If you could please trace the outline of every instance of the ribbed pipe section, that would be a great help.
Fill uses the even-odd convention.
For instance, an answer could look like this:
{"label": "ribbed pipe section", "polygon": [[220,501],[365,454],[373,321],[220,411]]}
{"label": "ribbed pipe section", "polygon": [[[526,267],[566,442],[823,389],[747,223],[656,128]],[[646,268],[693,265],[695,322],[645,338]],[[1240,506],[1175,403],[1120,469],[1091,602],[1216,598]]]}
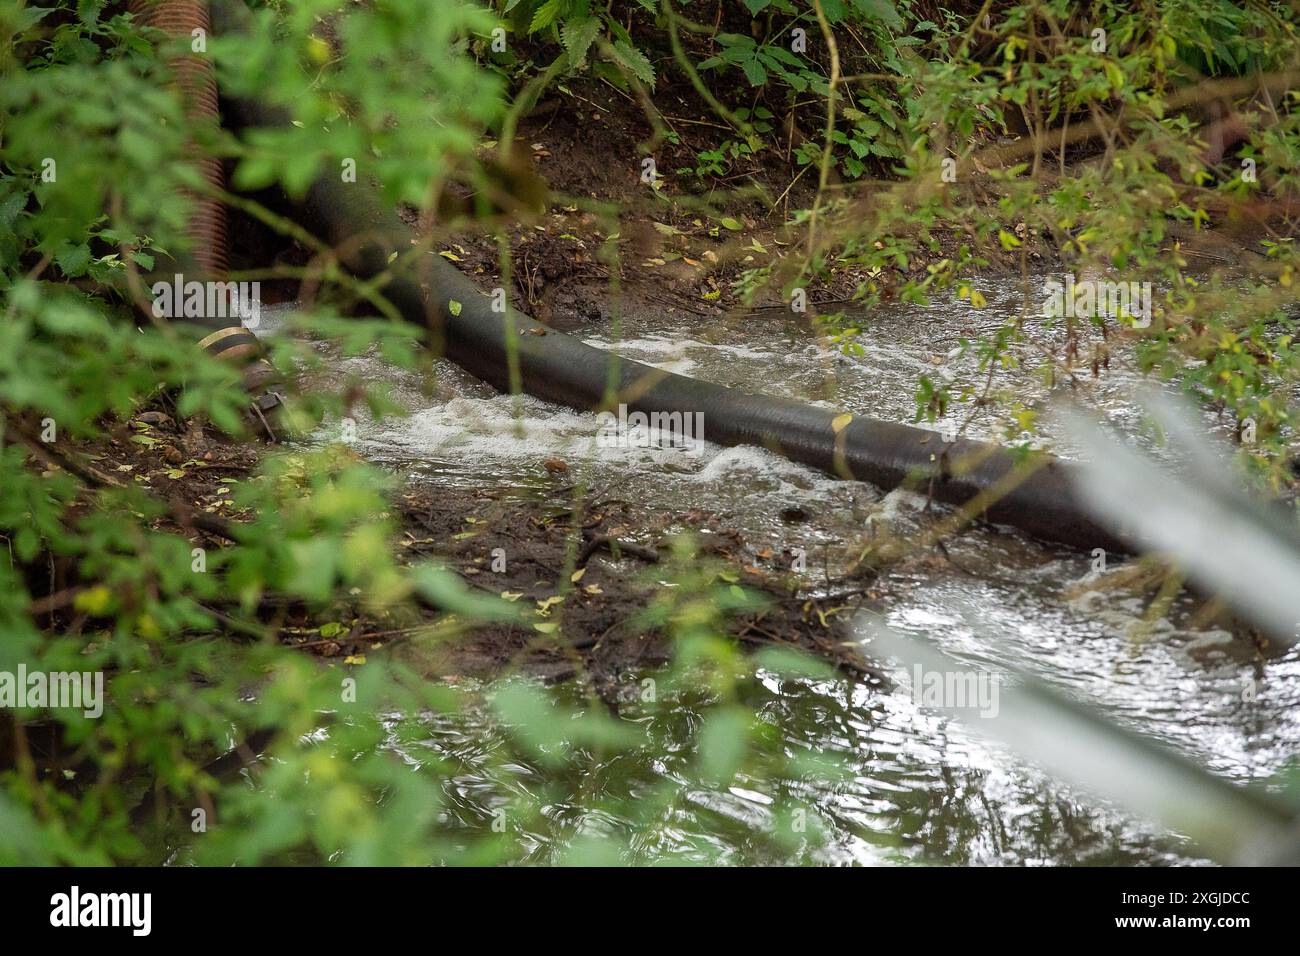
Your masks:
{"label": "ribbed pipe section", "polygon": [[[218,199],[191,194],[192,210],[186,232],[191,242],[191,261],[200,278],[220,280],[224,278],[229,266],[229,241],[225,208]],[[218,90],[213,62],[204,54],[190,53],[174,57],[169,63],[182,96],[187,117],[198,123],[219,126]],[[131,0],[129,9],[139,22],[162,31],[171,36],[190,40],[198,29],[206,39],[212,34],[209,6],[206,0]],[[187,147],[187,157],[199,170],[205,180],[217,188],[224,188],[224,177],[220,160],[204,155],[198,146]]]}

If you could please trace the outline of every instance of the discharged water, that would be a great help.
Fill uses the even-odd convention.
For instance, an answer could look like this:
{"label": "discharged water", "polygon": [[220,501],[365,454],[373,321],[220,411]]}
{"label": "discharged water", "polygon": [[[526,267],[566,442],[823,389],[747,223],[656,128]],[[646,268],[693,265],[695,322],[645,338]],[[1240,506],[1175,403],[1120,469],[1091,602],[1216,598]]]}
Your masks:
{"label": "discharged water", "polygon": [[[1237,782],[1267,778],[1297,751],[1300,739],[1300,652],[1260,659],[1247,642],[1194,622],[1184,600],[1144,635],[1135,632],[1147,600],[1124,591],[1066,595],[1092,572],[1090,555],[1050,549],[1005,530],[975,529],[952,540],[947,561],[909,563],[881,580],[884,616],[899,631],[922,636],[971,666],[995,672],[1010,665],[1033,673]],[[864,862],[1153,863],[1197,860],[1184,840],[1050,780],[1012,755],[969,734],[961,725],[918,708],[905,691],[882,692],[843,683],[770,679],[759,711],[782,732],[790,749],[837,754],[851,771],[847,780],[815,794],[798,778],[764,784],[802,793],[820,808],[830,843],[813,858]],[[504,489],[536,498],[555,485],[540,462],[561,457],[603,497],[633,501],[648,511],[710,511],[754,541],[805,550],[817,576],[844,567],[872,519],[906,529],[926,520],[916,498],[834,480],[756,448],[681,450],[652,437],[645,447],[598,447],[595,416],[497,393],[446,363],[437,363],[435,395],[426,395],[417,377],[365,355],[329,372],[391,382],[410,417],[358,422],[358,451],[416,481]],[[1037,368],[1038,344],[1017,347],[1022,362],[986,378],[974,356],[957,357],[958,340],[995,328],[1021,309],[1026,294],[1015,283],[981,283],[989,306],[978,311],[959,301],[927,308],[896,304],[874,313],[864,325],[861,356],[832,354],[789,318],[752,317],[715,323],[660,314],[629,316],[617,337],[605,326],[576,333],[591,344],[655,366],[743,389],[793,397],[899,422],[913,421],[918,376],[1000,391],[1031,409],[1049,394]],[[691,792],[671,825],[656,831],[655,840],[677,847],[705,846],[725,859],[753,859],[751,836],[769,824],[769,793],[740,779],[729,789]],[[592,771],[609,793],[635,804],[638,794],[675,778],[683,721],[656,729],[664,748],[642,760],[625,756]],[[1139,374],[1115,360],[1108,371],[1075,390],[1080,400],[1138,442],[1148,444],[1133,397]],[[447,784],[462,798],[487,781],[474,777],[490,726],[431,724],[428,748],[463,765],[464,775]],[[1002,401],[969,424],[967,435],[1005,442],[1014,412]],[[1072,454],[1048,421],[1033,440]],[[1053,347],[1060,332],[1034,332],[1042,347]],[[632,822],[601,818],[590,825],[618,829]],[[547,858],[546,837],[537,835],[536,857]]]}

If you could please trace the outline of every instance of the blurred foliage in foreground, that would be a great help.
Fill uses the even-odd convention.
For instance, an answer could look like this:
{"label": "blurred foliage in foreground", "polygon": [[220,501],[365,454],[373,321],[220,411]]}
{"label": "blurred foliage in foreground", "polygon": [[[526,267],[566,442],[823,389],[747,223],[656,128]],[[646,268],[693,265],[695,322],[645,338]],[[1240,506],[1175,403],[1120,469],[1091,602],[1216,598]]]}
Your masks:
{"label": "blurred foliage in foreground", "polygon": [[[203,186],[182,157],[189,139],[235,161],[238,188],[281,184],[293,194],[345,156],[370,156],[388,198],[431,210],[440,181],[477,176],[480,143],[512,120],[506,91],[517,81],[590,68],[624,89],[653,89],[667,69],[707,90],[735,135],[691,175],[707,177],[775,141],[770,120],[796,96],[826,111],[826,141],[809,140],[795,158],[820,176],[817,204],[793,217],[810,228],[800,277],[840,261],[885,272],[957,223],[973,240],[898,294],[918,298],[955,285],[980,266],[982,245],[1018,246],[1017,223],[1055,236],[1065,253],[1160,279],[1167,292],[1154,329],[1140,342],[1148,362],[1258,424],[1260,462],[1272,479],[1294,423],[1286,394],[1298,367],[1291,320],[1276,302],[1294,275],[1294,244],[1280,237],[1267,248],[1276,271],[1258,286],[1208,297],[1174,260],[1154,254],[1167,219],[1203,220],[1199,199],[1294,187],[1298,114],[1292,92],[1270,102],[1249,147],[1262,173],[1256,186],[1200,180],[1188,115],[1168,107],[1199,70],[1223,77],[1295,68],[1294,19],[1285,5],[1197,0],[1092,6],[1112,45],[1098,58],[1066,3],[995,4],[988,26],[914,2],[748,0],[749,33],[711,31],[690,19],[703,6],[642,0],[598,10],[583,0],[476,4],[447,0],[300,0],[259,6],[256,30],[211,42],[224,88],[293,104],[302,124],[242,142],[188,127],[166,77],[167,41],[142,34],[117,3],[0,0],[0,646],[0,670],[104,670],[109,699],[102,719],[35,707],[0,713],[0,862],[101,863],[153,860],[132,813],[146,795],[207,813],[206,833],[183,833],[184,858],[207,863],[320,860],[354,863],[491,862],[530,858],[543,842],[571,860],[713,859],[719,849],[676,836],[672,825],[684,796],[744,777],[750,790],[780,778],[836,779],[833,763],[784,753],[776,730],[746,703],[759,669],[829,676],[791,655],[745,656],[721,636],[723,617],[753,600],[684,550],[657,577],[669,583],[647,622],[672,634],[679,653],[670,671],[632,682],[623,718],[596,702],[508,680],[483,692],[430,683],[381,658],[328,667],[282,647],[257,612],[277,602],[304,601],[327,623],[353,613],[396,614],[420,597],[445,609],[429,640],[515,609],[471,595],[437,565],[406,566],[396,558],[389,481],[375,469],[327,450],[268,456],[260,475],[236,484],[237,540],[197,561],[191,540],[158,527],[176,508],[133,477],[75,473],[76,441],[101,438],[163,392],[177,394],[177,410],[242,434],[239,377],[163,327],[136,328],[132,286],[166,253],[184,248],[185,189]],[[986,178],[997,194],[926,188],[948,152],[973,169],[976,145],[1004,131],[1010,111],[1039,133],[1064,116],[1103,116],[1104,159],[1075,176],[1049,180],[1041,156]],[[705,718],[675,739],[691,756],[671,783],[615,807],[582,768],[611,753],[664,746],[647,728],[687,696]],[[362,294],[324,258],[329,303],[302,319],[302,331],[338,339],[353,354],[378,343],[393,361],[418,362],[409,329],[383,321],[341,320],[341,310]],[[506,728],[491,756],[494,792],[464,794],[456,785],[457,763],[427,741],[445,714]],[[815,815],[797,793],[773,796],[757,858],[800,859],[819,841]],[[272,757],[252,780],[211,777],[201,766],[247,740],[263,740]],[[868,216],[828,186],[832,167],[850,181],[890,177]],[[551,62],[494,54],[490,39],[501,18]],[[56,778],[43,772],[34,742],[55,730],[76,768]],[[299,395],[299,409],[316,418],[340,413],[356,395]],[[274,358],[283,369],[320,362],[316,350],[284,336]],[[1006,361],[1020,323],[980,343],[989,366]],[[62,605],[43,606],[56,562],[77,582]],[[521,620],[545,639],[564,641],[562,618]],[[778,39],[796,24],[815,40],[805,56]],[[715,32],[712,55],[695,58],[680,38]],[[923,381],[928,411],[963,397]],[[380,388],[361,396],[376,413],[392,410]],[[839,40],[840,68],[817,37]],[[319,34],[323,17],[346,56]],[[637,827],[601,827],[606,812]]]}

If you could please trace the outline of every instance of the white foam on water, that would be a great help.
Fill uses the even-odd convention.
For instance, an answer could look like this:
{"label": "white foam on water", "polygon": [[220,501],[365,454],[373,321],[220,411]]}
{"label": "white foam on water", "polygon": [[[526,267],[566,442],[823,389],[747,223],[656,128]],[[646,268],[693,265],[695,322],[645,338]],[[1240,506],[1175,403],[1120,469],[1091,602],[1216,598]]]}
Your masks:
{"label": "white foam on water", "polygon": [[766,368],[781,355],[773,350],[722,343],[710,343],[688,338],[677,338],[659,335],[613,340],[597,336],[584,339],[584,343],[603,351],[609,351],[660,369],[680,374],[687,374],[698,369],[704,369],[707,380],[707,370],[723,364],[734,365],[736,361],[753,364],[759,368]]}
{"label": "white foam on water", "polygon": [[735,446],[720,449],[691,480],[700,484],[718,484],[744,488],[748,494],[775,492],[794,497],[814,497],[838,483],[834,480],[804,466],[789,461],[767,450],[753,446]]}

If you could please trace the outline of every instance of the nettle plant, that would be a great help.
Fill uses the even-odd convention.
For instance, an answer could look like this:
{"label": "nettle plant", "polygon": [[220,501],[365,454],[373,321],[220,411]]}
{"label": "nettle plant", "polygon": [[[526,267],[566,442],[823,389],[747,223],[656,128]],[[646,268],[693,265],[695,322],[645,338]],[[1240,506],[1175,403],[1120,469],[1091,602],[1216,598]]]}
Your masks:
{"label": "nettle plant", "polygon": [[[736,160],[774,149],[779,139],[774,118],[794,110],[811,117],[828,84],[829,46],[819,27],[818,6],[803,0],[753,0],[725,9],[698,2],[637,0],[599,5],[587,0],[496,0],[504,26],[479,45],[486,59],[506,71],[524,74],[556,52],[540,74],[545,82],[563,74],[586,72],[623,90],[637,84],[646,92],[654,91],[658,72],[674,69],[691,79],[704,100],[716,109],[739,136],[699,152],[696,165],[686,170],[702,181],[726,176]],[[826,0],[819,5],[828,28],[845,35],[840,54],[847,69],[860,72],[882,69],[903,73],[903,52],[922,41],[901,31],[913,5],[882,0]],[[887,102],[891,92],[873,91],[845,111],[830,147],[840,172],[848,179],[862,176],[872,163],[896,160],[903,154],[895,142],[897,105]],[[821,155],[819,142],[801,142],[795,154],[800,164],[815,164]],[[919,19],[912,32],[919,34],[940,29],[934,22]],[[652,101],[642,101],[653,112]]]}
{"label": "nettle plant", "polygon": [[[632,23],[647,13],[652,17],[658,10],[659,0],[599,4],[588,0],[496,0],[496,7],[511,33],[526,40],[550,39],[559,43],[562,51],[551,65],[555,72],[574,72],[589,67],[596,75],[626,89],[631,77],[651,91],[655,86],[655,70],[647,51],[633,38]],[[495,47],[490,47],[493,61],[519,69],[530,62],[502,39]]]}
{"label": "nettle plant", "polygon": [[[713,39],[718,51],[696,64],[700,72],[716,71],[723,76],[737,69],[760,96],[770,96],[783,113],[793,113],[808,105],[810,98],[828,96],[831,48],[842,69],[858,74],[884,69],[902,73],[905,51],[921,40],[902,31],[909,5],[882,0],[833,0],[816,4],[774,0],[749,0],[743,5],[753,17],[753,34],[718,31]],[[809,139],[798,144],[793,153],[800,166],[818,164],[823,149],[828,149],[843,177],[856,180],[868,171],[868,161],[896,160],[902,155],[895,142],[897,107],[878,91],[868,91],[842,109],[828,142]],[[733,113],[750,135],[747,145],[755,153],[754,140],[771,145],[770,128],[757,128],[746,109]],[[915,26],[915,33],[935,29],[934,24],[924,20]],[[752,110],[772,115],[768,105],[759,105]],[[836,33],[853,42],[841,46],[835,39]]]}

